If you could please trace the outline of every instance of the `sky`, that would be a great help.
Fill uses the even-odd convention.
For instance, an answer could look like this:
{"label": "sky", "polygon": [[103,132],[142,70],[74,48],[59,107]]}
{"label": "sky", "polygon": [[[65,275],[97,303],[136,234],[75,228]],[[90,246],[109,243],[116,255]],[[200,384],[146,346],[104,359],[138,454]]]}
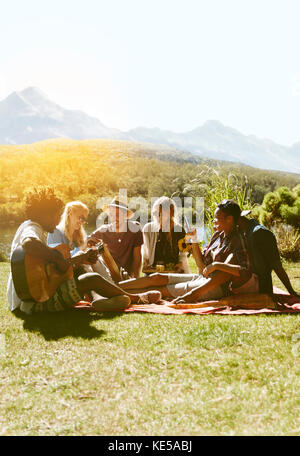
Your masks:
{"label": "sky", "polygon": [[300,140],[300,25],[300,0],[41,0],[0,0],[0,100],[14,91],[35,85],[52,100],[68,109],[79,109],[97,118],[106,126],[126,130],[140,126],[161,128],[178,132],[190,131],[212,118],[243,133],[269,139],[284,145],[290,145]]}

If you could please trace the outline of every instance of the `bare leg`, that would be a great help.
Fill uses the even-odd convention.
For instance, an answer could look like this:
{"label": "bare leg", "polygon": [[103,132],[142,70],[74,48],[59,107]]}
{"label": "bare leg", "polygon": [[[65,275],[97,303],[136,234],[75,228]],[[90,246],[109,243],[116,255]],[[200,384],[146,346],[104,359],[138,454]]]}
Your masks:
{"label": "bare leg", "polygon": [[[161,292],[163,298],[173,298],[175,297],[171,295],[166,286],[156,286],[155,289],[156,290]],[[152,286],[151,288],[137,289],[130,290],[131,293],[137,294],[145,292],[152,291],[153,290]]]}
{"label": "bare leg", "polygon": [[95,292],[91,290],[90,294],[92,298],[92,306],[93,310],[98,311],[104,312],[105,311],[122,311],[129,307],[131,302],[129,296],[122,295],[113,297],[111,298],[104,298]]}
{"label": "bare leg", "polygon": [[165,274],[154,273],[146,277],[143,277],[135,279],[130,279],[125,281],[119,282],[119,286],[123,288],[121,289],[127,290],[131,290],[136,289],[143,290],[147,288],[151,288],[155,287],[156,290],[158,286],[164,286],[168,284],[168,276],[169,275]]}
{"label": "bare leg", "polygon": [[213,276],[214,277],[209,278],[207,282],[182,296],[175,299],[174,302],[178,301],[191,302],[189,303],[196,302],[201,300],[201,296],[211,290],[229,281],[233,276],[229,274],[224,272],[217,271]]}
{"label": "bare leg", "polygon": [[[136,294],[129,292],[110,282],[109,282],[98,274],[90,272],[80,275],[77,280],[77,287],[80,294],[90,293],[92,290],[101,296],[110,298],[112,297],[124,295],[129,297],[132,302],[138,302],[142,296],[140,294]],[[150,298],[156,302],[156,301],[160,299],[160,293],[152,290],[148,292]]]}

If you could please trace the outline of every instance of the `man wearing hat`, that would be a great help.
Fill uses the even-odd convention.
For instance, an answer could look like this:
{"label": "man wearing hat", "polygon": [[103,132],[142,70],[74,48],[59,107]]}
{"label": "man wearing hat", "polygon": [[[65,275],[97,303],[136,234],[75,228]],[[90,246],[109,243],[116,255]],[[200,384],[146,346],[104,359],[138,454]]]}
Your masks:
{"label": "man wearing hat", "polygon": [[142,261],[141,251],[141,247],[143,243],[143,238],[141,226],[138,222],[129,220],[133,216],[133,212],[128,207],[126,202],[115,196],[110,203],[103,207],[103,211],[107,213],[109,217],[110,223],[102,225],[89,236],[88,241],[97,242],[101,240],[106,244],[112,256],[119,268],[123,268],[128,272],[131,277],[140,278]]}
{"label": "man wearing hat", "polygon": [[292,285],[288,276],[282,265],[275,235],[268,229],[264,226],[260,224],[254,219],[250,219],[246,217],[251,213],[251,210],[242,211],[238,224],[241,230],[244,234],[248,251],[252,266],[253,272],[257,274],[259,281],[259,291],[262,293],[273,294],[272,274],[272,270],[274,270],[278,277],[284,285],[290,294],[298,296]]}

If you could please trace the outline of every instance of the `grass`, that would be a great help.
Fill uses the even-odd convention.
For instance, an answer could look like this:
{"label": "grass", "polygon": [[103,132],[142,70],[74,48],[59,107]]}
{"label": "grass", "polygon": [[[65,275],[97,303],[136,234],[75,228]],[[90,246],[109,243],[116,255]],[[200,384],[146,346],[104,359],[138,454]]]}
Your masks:
{"label": "grass", "polygon": [[[300,315],[211,316],[168,316],[145,314],[103,314],[76,312],[21,317],[11,314],[7,309],[5,291],[9,268],[9,263],[0,263],[1,300],[0,309],[1,325],[0,352],[0,434],[5,435],[300,435],[299,406],[299,357],[295,356],[293,336],[300,333]],[[300,289],[300,263],[287,266],[295,287]]]}

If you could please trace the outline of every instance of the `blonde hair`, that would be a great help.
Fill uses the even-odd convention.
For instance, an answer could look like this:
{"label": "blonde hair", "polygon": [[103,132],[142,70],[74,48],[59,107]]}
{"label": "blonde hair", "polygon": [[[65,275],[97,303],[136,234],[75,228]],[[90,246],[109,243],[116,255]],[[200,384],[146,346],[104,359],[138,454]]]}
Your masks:
{"label": "blonde hair", "polygon": [[81,210],[88,212],[88,207],[83,203],[79,201],[73,201],[66,204],[64,211],[59,224],[59,228],[63,231],[67,239],[70,243],[75,242],[78,247],[82,247],[84,245],[87,235],[82,225],[79,230],[75,230],[73,233],[73,237],[71,237],[70,228],[70,216],[75,212]]}
{"label": "blonde hair", "polygon": [[[178,213],[176,205],[174,200],[166,196],[162,196],[155,201],[152,208],[152,215],[156,224],[160,227],[160,219],[159,221],[160,209],[162,213],[165,209],[166,212],[167,210],[170,215],[170,219],[173,223],[173,227],[170,226],[171,230],[166,233],[166,236],[170,245],[171,249],[173,249],[173,244],[172,233],[171,233],[174,229],[174,225],[179,222],[178,221]],[[171,217],[171,207],[173,210],[173,214]]]}

